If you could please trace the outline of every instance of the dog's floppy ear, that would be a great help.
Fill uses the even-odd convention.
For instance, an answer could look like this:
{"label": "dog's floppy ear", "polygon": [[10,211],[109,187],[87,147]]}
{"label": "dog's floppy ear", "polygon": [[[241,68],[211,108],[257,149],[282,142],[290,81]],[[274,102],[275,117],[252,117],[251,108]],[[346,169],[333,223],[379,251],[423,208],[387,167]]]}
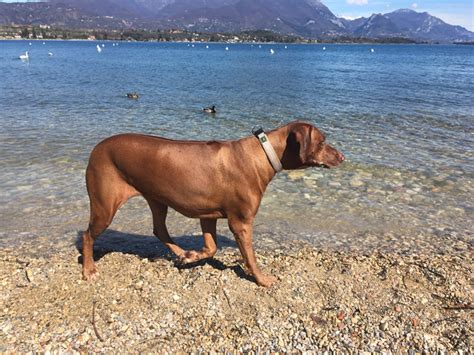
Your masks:
{"label": "dog's floppy ear", "polygon": [[312,151],[312,147],[311,134],[312,126],[308,125],[300,125],[296,127],[289,133],[287,141],[287,147],[294,155],[297,159],[296,166],[302,166],[307,165],[311,156]]}

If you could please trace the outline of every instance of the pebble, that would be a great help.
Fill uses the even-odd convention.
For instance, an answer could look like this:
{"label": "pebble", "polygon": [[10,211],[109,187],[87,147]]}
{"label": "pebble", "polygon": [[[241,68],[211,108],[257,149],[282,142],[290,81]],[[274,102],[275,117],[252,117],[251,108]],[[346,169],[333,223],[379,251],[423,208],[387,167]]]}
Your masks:
{"label": "pebble", "polygon": [[356,187],[360,187],[365,185],[363,181],[355,179],[354,179],[350,181],[350,186],[356,188]]}

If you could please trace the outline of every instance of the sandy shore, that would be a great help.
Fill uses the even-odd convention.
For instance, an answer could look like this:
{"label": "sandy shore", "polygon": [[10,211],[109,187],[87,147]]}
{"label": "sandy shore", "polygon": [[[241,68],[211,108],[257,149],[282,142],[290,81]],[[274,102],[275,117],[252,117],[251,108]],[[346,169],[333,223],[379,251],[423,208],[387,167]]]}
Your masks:
{"label": "sandy shore", "polygon": [[91,283],[80,280],[79,252],[74,248],[47,258],[19,255],[13,250],[0,250],[0,282],[2,289],[0,300],[0,351],[45,351],[52,350],[85,352],[160,351],[247,351],[251,350],[286,351],[295,350],[398,351],[472,350],[472,293],[472,260],[466,255],[416,255],[404,256],[393,253],[336,252],[300,245],[291,250],[258,252],[259,260],[264,270],[278,276],[279,280],[270,290],[258,287],[243,274],[237,250],[229,247],[219,250],[215,259],[180,270],[168,253],[146,258],[137,255],[103,251],[97,262],[101,275],[98,281]]}

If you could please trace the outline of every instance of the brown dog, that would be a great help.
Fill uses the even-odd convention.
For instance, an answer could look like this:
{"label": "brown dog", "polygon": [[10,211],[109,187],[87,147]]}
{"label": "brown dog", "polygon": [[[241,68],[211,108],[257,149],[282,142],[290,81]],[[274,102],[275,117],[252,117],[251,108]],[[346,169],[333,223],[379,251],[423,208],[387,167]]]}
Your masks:
{"label": "brown dog", "polygon": [[[247,273],[253,276],[260,286],[270,286],[276,279],[261,272],[257,265],[252,243],[253,221],[267,186],[276,173],[258,139],[253,136],[234,141],[178,141],[138,134],[123,134],[108,138],[97,145],[91,154],[86,173],[86,178],[91,210],[89,228],[83,235],[83,276],[87,281],[99,275],[93,259],[93,242],[110,224],[117,210],[132,196],[143,195],[151,208],[154,226],[153,233],[178,256],[178,261],[184,264],[212,257],[216,252],[216,222],[218,218],[226,218],[242,255]],[[326,143],[324,135],[316,128],[308,123],[296,121],[269,132],[268,137],[284,169],[299,169],[312,166],[335,167],[344,160],[344,156]],[[200,219],[205,244],[203,250],[183,250],[171,239],[165,224],[168,206],[188,217]]]}

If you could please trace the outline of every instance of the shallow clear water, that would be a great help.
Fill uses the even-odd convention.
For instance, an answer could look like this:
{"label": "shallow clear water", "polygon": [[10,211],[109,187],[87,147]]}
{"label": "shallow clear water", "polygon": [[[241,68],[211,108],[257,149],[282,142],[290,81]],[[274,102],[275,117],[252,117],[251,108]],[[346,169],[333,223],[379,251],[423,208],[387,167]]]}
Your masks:
{"label": "shallow clear water", "polygon": [[[260,125],[269,129],[296,118],[312,122],[325,132],[330,142],[345,154],[346,162],[338,169],[326,170],[315,169],[279,174],[269,186],[258,215],[255,234],[265,236],[278,244],[289,238],[299,238],[317,244],[324,240],[356,240],[367,234],[390,235],[396,240],[406,236],[429,235],[440,240],[444,232],[457,235],[469,235],[473,226],[473,205],[474,147],[473,140],[474,46],[374,45],[324,45],[288,45],[287,49],[278,44],[252,45],[206,44],[196,44],[194,48],[185,43],[106,43],[101,54],[96,51],[96,42],[34,41],[0,41],[0,165],[0,245],[9,246],[32,240],[71,242],[88,223],[88,199],[85,187],[84,172],[91,149],[102,139],[113,134],[132,131],[183,139],[233,139],[249,135],[253,126]],[[144,202],[136,200],[124,206],[110,228],[131,233],[151,234],[151,217]],[[172,234],[182,235],[198,231],[198,222],[172,214],[169,223]],[[201,106],[217,105],[218,115],[202,114]],[[129,100],[124,96],[133,90],[141,94],[139,101]],[[27,49],[31,58],[25,63],[16,58]],[[230,236],[230,232],[220,223],[219,233]]]}

